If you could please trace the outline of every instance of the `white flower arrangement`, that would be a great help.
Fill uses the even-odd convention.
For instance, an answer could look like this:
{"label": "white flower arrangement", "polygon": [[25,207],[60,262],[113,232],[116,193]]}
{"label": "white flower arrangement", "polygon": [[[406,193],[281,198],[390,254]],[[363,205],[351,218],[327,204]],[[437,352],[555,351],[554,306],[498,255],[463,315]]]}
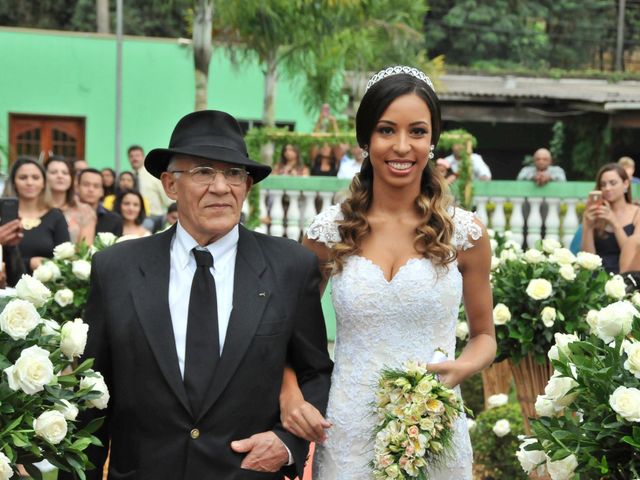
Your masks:
{"label": "white flower arrangement", "polygon": [[391,479],[426,478],[426,468],[439,463],[452,447],[453,423],[464,411],[462,401],[453,390],[445,387],[439,382],[435,375],[428,372],[425,364],[415,361],[407,361],[402,369],[386,369],[381,372],[376,395],[375,412],[379,421],[375,432],[374,443],[375,458],[372,464],[374,478],[382,480]]}

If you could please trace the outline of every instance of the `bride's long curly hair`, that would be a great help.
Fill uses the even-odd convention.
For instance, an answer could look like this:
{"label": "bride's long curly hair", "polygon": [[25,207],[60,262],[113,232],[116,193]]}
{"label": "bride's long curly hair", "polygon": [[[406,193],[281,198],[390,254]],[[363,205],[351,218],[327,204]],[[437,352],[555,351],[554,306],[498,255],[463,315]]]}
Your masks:
{"label": "bride's long curly hair", "polygon": [[[441,177],[435,174],[433,162],[429,161],[422,174],[420,195],[415,199],[415,208],[423,220],[417,228],[414,243],[415,249],[437,265],[445,267],[456,259],[456,251],[452,244],[453,223],[447,209],[453,202]],[[366,150],[375,127],[383,113],[396,98],[408,94],[415,94],[426,103],[431,114],[432,144],[437,144],[441,131],[441,117],[439,101],[434,91],[423,81],[408,74],[396,74],[379,81],[370,88],[364,95],[356,115],[356,134],[359,145]],[[360,253],[361,242],[371,231],[367,216],[373,197],[373,179],[374,173],[370,158],[365,158],[359,174],[355,176],[350,186],[350,195],[341,205],[343,220],[337,222],[342,241],[332,248],[332,261],[329,267],[335,272],[340,272],[348,256]]]}

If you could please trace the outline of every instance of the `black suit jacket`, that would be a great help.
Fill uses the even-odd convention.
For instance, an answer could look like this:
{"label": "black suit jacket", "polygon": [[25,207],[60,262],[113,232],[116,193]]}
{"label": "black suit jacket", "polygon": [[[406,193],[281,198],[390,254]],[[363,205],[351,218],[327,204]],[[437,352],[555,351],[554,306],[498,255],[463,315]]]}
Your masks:
{"label": "black suit jacket", "polygon": [[121,236],[123,231],[123,220],[121,216],[107,210],[101,205],[97,209],[97,214],[96,233],[103,232],[110,232],[117,236]]}
{"label": "black suit jacket", "polygon": [[[295,242],[254,233],[241,226],[236,263],[232,311],[223,350],[206,400],[200,411],[191,411],[179,369],[168,300],[170,262],[169,251],[175,227],[156,235],[115,245],[94,256],[90,291],[85,318],[90,327],[85,357],[95,357],[94,367],[104,375],[111,395],[105,424],[99,434],[105,446],[111,444],[109,480],[179,480],[281,479],[284,474],[301,476],[308,451],[307,443],[285,431],[280,424],[279,397],[284,366],[287,362],[295,369],[305,398],[323,412],[326,408],[332,364],[327,352],[326,334],[319,296],[319,274],[315,256]],[[239,469],[244,455],[234,453],[229,446],[231,441],[272,429],[290,449],[295,461],[294,467],[275,474],[255,472]],[[100,467],[104,463],[106,447],[89,453],[92,461]],[[87,472],[89,478],[100,479],[99,471]]]}

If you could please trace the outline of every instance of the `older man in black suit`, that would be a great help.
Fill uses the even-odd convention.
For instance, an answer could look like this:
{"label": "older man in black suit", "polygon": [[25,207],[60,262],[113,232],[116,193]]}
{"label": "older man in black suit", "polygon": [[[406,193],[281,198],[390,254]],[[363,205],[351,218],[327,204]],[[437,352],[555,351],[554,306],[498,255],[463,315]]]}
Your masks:
{"label": "older man in black suit", "polygon": [[[179,223],[164,233],[116,245],[94,256],[90,294],[85,317],[90,326],[86,357],[95,357],[95,368],[104,374],[112,396],[101,438],[110,449],[109,479],[178,480],[280,479],[285,475],[302,475],[309,445],[284,430],[280,423],[279,396],[285,363],[294,367],[305,398],[322,411],[326,408],[332,363],[327,353],[326,334],[319,297],[319,275],[315,256],[293,241],[254,233],[239,225],[241,207],[252,185],[268,176],[270,168],[249,159],[239,126],[233,117],[220,111],[201,111],[182,117],[173,132],[169,148],[152,150],[145,159],[146,169],[161,180],[167,195],[178,203]],[[92,460],[100,468],[106,455],[106,447],[92,453]]]}

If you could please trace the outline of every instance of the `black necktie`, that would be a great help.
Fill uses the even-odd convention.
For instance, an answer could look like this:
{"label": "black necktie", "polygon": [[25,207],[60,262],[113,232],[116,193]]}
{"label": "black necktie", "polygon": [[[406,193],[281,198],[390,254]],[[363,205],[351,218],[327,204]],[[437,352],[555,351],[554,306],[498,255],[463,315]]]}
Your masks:
{"label": "black necktie", "polygon": [[193,278],[189,300],[184,375],[184,383],[194,414],[198,413],[211,382],[220,355],[219,348],[218,318],[215,282],[210,270],[213,265],[213,258],[209,250],[198,250],[194,248],[192,251],[195,258],[197,267]]}

